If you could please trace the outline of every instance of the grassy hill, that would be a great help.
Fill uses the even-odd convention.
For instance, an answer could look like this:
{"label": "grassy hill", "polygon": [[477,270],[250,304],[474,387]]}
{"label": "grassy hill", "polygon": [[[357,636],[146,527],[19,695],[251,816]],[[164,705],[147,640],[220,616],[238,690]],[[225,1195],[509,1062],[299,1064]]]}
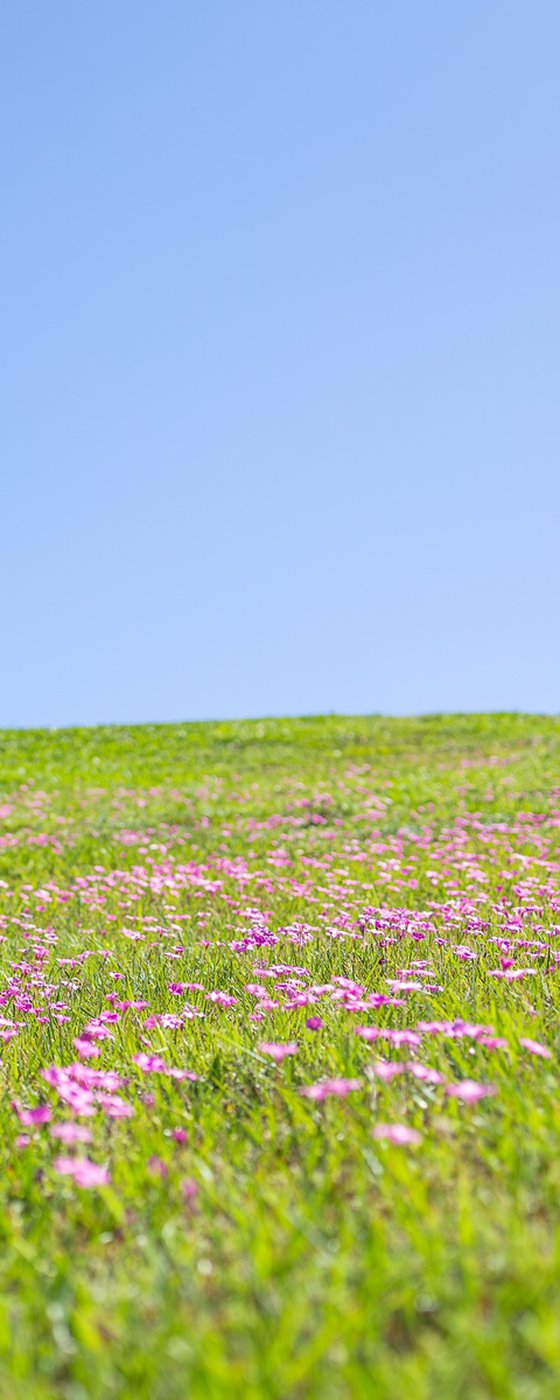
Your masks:
{"label": "grassy hill", "polygon": [[560,720],[522,715],[461,715],[392,720],[376,716],[1,733],[0,742],[0,1395],[10,1400],[136,1396],[147,1400],[378,1397],[555,1400],[560,1392],[560,1079]]}

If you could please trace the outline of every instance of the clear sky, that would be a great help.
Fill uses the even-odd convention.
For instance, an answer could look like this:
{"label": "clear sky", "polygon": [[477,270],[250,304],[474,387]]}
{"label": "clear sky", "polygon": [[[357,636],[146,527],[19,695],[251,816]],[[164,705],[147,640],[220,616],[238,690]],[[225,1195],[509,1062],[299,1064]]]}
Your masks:
{"label": "clear sky", "polygon": [[560,8],[557,0],[393,0],[100,0],[6,1],[0,14],[1,191],[2,596],[0,724],[20,726],[326,712],[393,712],[496,709],[560,710]]}

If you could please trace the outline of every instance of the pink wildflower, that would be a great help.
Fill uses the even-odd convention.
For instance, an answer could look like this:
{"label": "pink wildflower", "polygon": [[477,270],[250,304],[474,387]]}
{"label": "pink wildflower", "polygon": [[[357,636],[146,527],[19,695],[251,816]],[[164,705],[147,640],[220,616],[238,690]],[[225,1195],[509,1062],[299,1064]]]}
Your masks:
{"label": "pink wildflower", "polygon": [[496,1091],[494,1087],[490,1085],[481,1084],[469,1079],[465,1079],[455,1084],[446,1085],[446,1092],[448,1096],[455,1098],[465,1103],[472,1104],[477,1102],[483,1098],[495,1095]]}
{"label": "pink wildflower", "polygon": [[73,1040],[74,1047],[81,1058],[96,1058],[100,1056],[101,1052],[100,1048],[90,1040],[84,1037],[77,1036]]}
{"label": "pink wildflower", "polygon": [[373,1062],[371,1066],[372,1072],[379,1078],[389,1083],[394,1077],[402,1074],[406,1071],[407,1067],[404,1063],[381,1060]]}
{"label": "pink wildflower", "polygon": [[120,1119],[134,1116],[134,1107],[117,1094],[112,1094],[101,1091],[98,1095],[98,1103],[108,1117],[114,1119]]}
{"label": "pink wildflower", "polygon": [[165,1161],[156,1155],[152,1155],[148,1160],[147,1165],[147,1170],[151,1176],[163,1179],[168,1175],[168,1167]]}
{"label": "pink wildflower", "polygon": [[399,1006],[404,1005],[404,1000],[383,994],[379,993],[373,993],[368,996],[367,1001],[368,1006],[376,1008],[388,1005]]}
{"label": "pink wildflower", "polygon": [[52,1115],[52,1111],[49,1105],[41,1105],[31,1109],[22,1109],[17,1100],[13,1100],[12,1106],[18,1117],[20,1123],[24,1126],[42,1125],[50,1121]]}
{"label": "pink wildflower", "polygon": [[144,1052],[140,1052],[132,1056],[132,1061],[145,1073],[165,1073],[166,1068],[165,1063],[161,1057],[156,1055],[148,1055]]}
{"label": "pink wildflower", "polygon": [[422,1139],[420,1132],[401,1124],[389,1124],[379,1123],[372,1129],[372,1136],[378,1140],[385,1140],[397,1145],[414,1145],[420,1143]]}
{"label": "pink wildflower", "polygon": [[387,981],[389,986],[395,991],[404,991],[408,992],[415,991],[424,991],[423,983],[412,980],[400,979],[398,978],[394,979],[388,978]]}
{"label": "pink wildflower", "polygon": [[300,1088],[299,1092],[301,1096],[320,1102],[330,1096],[342,1097],[362,1088],[361,1079],[333,1078],[324,1080]]}
{"label": "pink wildflower", "polygon": [[498,1036],[488,1035],[484,1035],[479,1038],[478,1043],[486,1048],[490,1050],[500,1050],[508,1048],[508,1042],[506,1038]]}
{"label": "pink wildflower", "polygon": [[181,1188],[185,1204],[189,1210],[194,1211],[199,1188],[197,1182],[192,1178],[185,1178],[181,1183]]}
{"label": "pink wildflower", "polygon": [[532,1054],[547,1059],[551,1059],[552,1057],[550,1050],[539,1042],[526,1037],[522,1037],[519,1042],[521,1046],[528,1050]]}
{"label": "pink wildflower", "polygon": [[85,1157],[74,1158],[61,1156],[54,1160],[54,1169],[61,1174],[73,1177],[77,1185],[82,1188],[90,1188],[109,1184],[110,1178],[108,1171],[104,1168]]}
{"label": "pink wildflower", "polygon": [[416,1062],[409,1062],[406,1067],[409,1073],[420,1081],[432,1084],[442,1084],[444,1081],[444,1075],[432,1068]]}
{"label": "pink wildflower", "polygon": [[59,1140],[69,1145],[79,1142],[91,1142],[92,1138],[91,1132],[80,1124],[69,1122],[53,1123],[49,1130],[50,1136]]}
{"label": "pink wildflower", "polygon": [[297,1042],[278,1043],[272,1042],[259,1042],[258,1048],[262,1053],[271,1057],[275,1062],[280,1063],[285,1057],[297,1054],[299,1047]]}

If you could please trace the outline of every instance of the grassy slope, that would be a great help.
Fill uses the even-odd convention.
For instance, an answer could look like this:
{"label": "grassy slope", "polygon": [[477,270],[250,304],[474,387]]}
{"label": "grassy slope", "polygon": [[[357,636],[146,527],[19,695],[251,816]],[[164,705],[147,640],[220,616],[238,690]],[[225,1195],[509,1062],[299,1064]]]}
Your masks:
{"label": "grassy slope", "polygon": [[[3,1017],[18,1033],[1,1043],[0,1394],[7,1397],[251,1397],[557,1397],[560,1392],[560,1134],[557,928],[560,932],[560,720],[503,715],[400,720],[339,718],[3,734],[0,738],[0,916]],[[135,1116],[79,1118],[94,1138],[84,1151],[110,1171],[111,1185],[82,1191],[53,1165],[61,1150],[46,1126],[21,1126],[10,1102],[51,1104],[54,1123],[73,1119],[40,1069],[78,1061],[72,1040],[109,1006],[115,989],[121,999],[144,1000],[148,1008],[122,1011],[89,1066],[123,1075],[122,1097]],[[385,1083],[371,1071],[375,1059],[408,1060],[409,1051],[354,1035],[355,1025],[396,1028],[459,1018],[492,1026],[508,1047],[492,1051],[475,1038],[425,1034],[415,1055],[453,1084],[468,1077],[493,1086],[496,1095],[469,1106],[404,1073]],[[416,960],[428,961],[438,990],[403,992],[403,1005],[351,1010],[333,977],[351,978],[367,993],[381,992]],[[328,1075],[359,1078],[361,1090],[315,1103],[298,1090]],[[145,1050],[199,1074],[197,1082],[144,1073],[131,1057]],[[420,1145],[408,1149],[372,1139],[372,1124],[403,1122],[422,1134]],[[262,982],[277,1005],[253,1022],[255,978],[278,965],[299,969]],[[179,1029],[145,1024],[147,1016],[180,1012],[186,1001],[199,1012]],[[298,1053],[277,1064],[257,1048],[260,1041],[298,1042]],[[527,974],[514,981],[489,977],[502,958]],[[553,1058],[544,1060],[519,1046],[521,1036],[544,1042]],[[299,989],[321,987],[315,1005],[292,1005]],[[206,996],[216,988],[236,1000],[223,1007]],[[252,928],[278,938],[243,944]],[[168,986],[189,981],[203,987],[174,995]],[[322,1030],[305,1029],[310,1013],[322,1017]]]}

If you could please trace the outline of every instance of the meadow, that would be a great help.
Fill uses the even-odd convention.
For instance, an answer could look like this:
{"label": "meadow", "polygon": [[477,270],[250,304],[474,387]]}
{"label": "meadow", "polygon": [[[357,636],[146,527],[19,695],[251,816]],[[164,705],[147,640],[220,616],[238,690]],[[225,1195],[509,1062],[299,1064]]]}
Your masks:
{"label": "meadow", "polygon": [[104,1399],[363,1400],[556,1400],[560,1392],[560,720],[513,715],[410,718],[338,718],[3,733],[0,737],[0,1394],[4,1400]]}

